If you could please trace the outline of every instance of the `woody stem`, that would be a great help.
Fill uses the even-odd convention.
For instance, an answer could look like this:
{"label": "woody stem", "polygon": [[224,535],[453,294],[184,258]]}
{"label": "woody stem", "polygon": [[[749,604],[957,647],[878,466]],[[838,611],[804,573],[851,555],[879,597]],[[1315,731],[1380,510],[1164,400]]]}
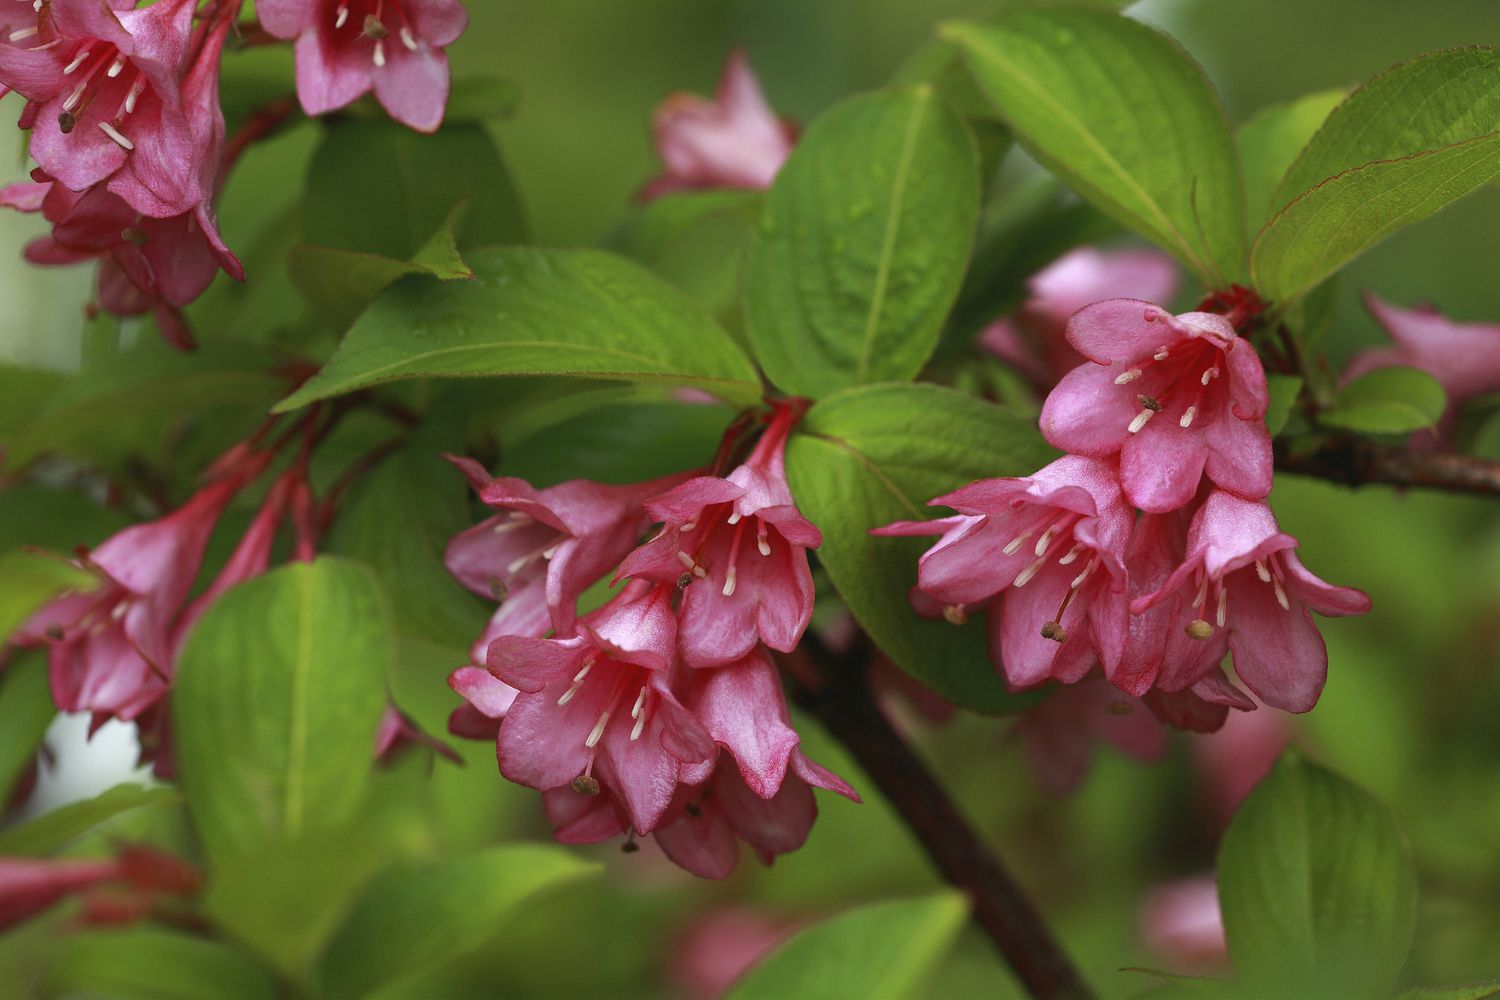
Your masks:
{"label": "woody stem", "polygon": [[1500,497],[1500,462],[1460,454],[1422,451],[1381,444],[1357,437],[1333,437],[1322,441],[1312,450],[1297,451],[1278,445],[1275,465],[1279,470],[1328,480],[1351,487],[1375,484],[1428,488],[1450,492]]}
{"label": "woody stem", "polygon": [[795,699],[844,744],[902,818],[945,879],[968,895],[974,921],[988,936],[1031,996],[1041,1000],[1091,1000],[1095,995],[1054,938],[1034,905],[988,844],[981,839],[925,763],[881,711],[865,682],[869,656],[834,657],[808,634],[797,651],[782,658],[785,669],[794,680]]}

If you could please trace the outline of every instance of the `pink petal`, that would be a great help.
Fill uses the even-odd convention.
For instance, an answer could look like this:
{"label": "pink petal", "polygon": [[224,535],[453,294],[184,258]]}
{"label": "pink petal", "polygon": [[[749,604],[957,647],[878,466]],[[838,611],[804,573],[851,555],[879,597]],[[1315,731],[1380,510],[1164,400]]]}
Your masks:
{"label": "pink petal", "polygon": [[790,725],[780,680],[775,669],[762,653],[730,666],[698,672],[692,706],[712,737],[731,752],[746,784],[760,797],[769,798],[780,789],[791,755],[801,740]]}
{"label": "pink petal", "polygon": [[1231,619],[1229,641],[1237,675],[1263,704],[1290,712],[1307,712],[1315,705],[1326,681],[1327,659],[1326,646],[1308,611],[1297,601],[1288,610],[1281,608],[1270,585],[1259,582],[1252,570],[1241,570],[1229,577],[1228,613]]}
{"label": "pink petal", "polygon": [[1048,395],[1041,412],[1040,425],[1043,436],[1052,446],[1080,455],[1105,456],[1115,453],[1129,437],[1128,428],[1141,410],[1130,385],[1116,385],[1115,380],[1125,369],[1124,363],[1107,367],[1090,362],[1083,364],[1066,375]]}
{"label": "pink petal", "polygon": [[1164,346],[1171,347],[1185,339],[1189,335],[1166,310],[1152,303],[1133,298],[1121,298],[1097,302],[1078,310],[1068,322],[1065,335],[1069,344],[1086,357],[1100,365],[1109,365],[1112,361],[1131,362],[1151,356]]}
{"label": "pink petal", "polygon": [[1121,478],[1126,496],[1134,505],[1148,512],[1169,512],[1185,506],[1196,494],[1209,453],[1208,444],[1199,428],[1184,428],[1163,414],[1151,420],[1137,433],[1126,437],[1120,455]]}
{"label": "pink petal", "polygon": [[413,52],[400,42],[385,45],[386,64],[373,70],[373,85],[376,98],[395,120],[420,132],[433,132],[441,125],[449,93],[449,68],[447,56],[441,51],[422,44]]}

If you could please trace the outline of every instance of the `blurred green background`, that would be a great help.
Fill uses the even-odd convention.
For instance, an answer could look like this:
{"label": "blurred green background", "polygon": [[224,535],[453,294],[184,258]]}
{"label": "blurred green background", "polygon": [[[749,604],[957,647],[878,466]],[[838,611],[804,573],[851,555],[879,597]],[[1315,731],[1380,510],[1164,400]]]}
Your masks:
{"label": "blurred green background", "polygon": [[[1368,590],[1376,608],[1368,618],[1324,623],[1330,651],[1330,684],[1316,711],[1291,725],[1310,754],[1369,788],[1393,808],[1415,847],[1422,892],[1416,947],[1407,977],[1414,983],[1456,982],[1500,975],[1500,608],[1500,506],[1476,500],[1371,489],[1355,492],[1283,477],[1272,498],[1285,528],[1302,539],[1304,562],[1327,580]],[[745,46],[774,107],[804,121],[846,94],[880,85],[940,19],[976,9],[954,0],[561,0],[551,3],[472,0],[470,33],[451,51],[455,72],[501,72],[520,83],[523,99],[515,118],[495,126],[530,217],[534,241],[548,246],[593,243],[614,229],[638,188],[657,169],[648,131],[652,108],[670,90],[711,91],[727,49]],[[682,995],[671,970],[682,959],[681,936],[713,908],[736,907],[790,924],[864,900],[933,888],[938,880],[907,834],[852,763],[804,719],[811,755],[849,777],[868,797],[863,807],[825,796],[810,845],[766,870],[749,860],[724,884],[704,884],[648,852],[624,858],[609,844],[585,852],[609,862],[609,876],[543,901],[495,949],[429,987],[443,997],[628,998]],[[1139,996],[1153,981],[1121,966],[1163,964],[1141,941],[1136,914],[1144,894],[1154,883],[1211,870],[1217,830],[1197,787],[1184,736],[1165,760],[1149,766],[1103,751],[1081,792],[1063,801],[1035,791],[1004,722],[962,717],[943,729],[907,720],[936,768],[1056,922],[1059,935],[1106,996]],[[1404,58],[1433,48],[1500,41],[1500,11],[1491,0],[1168,0],[1137,4],[1132,13],[1168,28],[1206,66],[1237,123],[1269,102],[1361,80]],[[1367,288],[1403,306],[1430,300],[1456,319],[1500,321],[1500,190],[1492,188],[1376,249],[1342,276],[1338,316],[1326,348],[1336,361],[1379,335],[1356,299]],[[76,365],[87,270],[37,270],[10,254],[0,260],[0,358],[64,370]],[[503,783],[487,746],[464,746],[465,769],[436,765],[428,807],[444,818],[444,846],[455,850],[507,837],[546,837],[535,793]],[[940,972],[932,997],[997,997],[1019,994],[986,942],[972,932]],[[405,651],[405,700],[431,729],[439,729],[453,698],[440,679],[463,652],[415,645]],[[224,208],[225,234],[232,247],[251,243],[267,213],[231,189]],[[51,930],[45,927],[0,940],[5,966],[15,969]],[[35,219],[0,214],[0,240],[13,249],[41,229]],[[18,135],[0,134],[7,181],[23,179]],[[309,143],[293,133],[278,155],[305,156]],[[398,769],[386,781],[419,779]]]}

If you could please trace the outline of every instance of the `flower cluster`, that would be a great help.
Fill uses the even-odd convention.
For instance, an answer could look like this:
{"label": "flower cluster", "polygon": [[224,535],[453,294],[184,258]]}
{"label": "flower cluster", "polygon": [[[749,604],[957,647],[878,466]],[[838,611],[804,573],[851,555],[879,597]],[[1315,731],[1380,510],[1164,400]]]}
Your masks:
{"label": "flower cluster", "polygon": [[[243,269],[218,232],[214,199],[242,143],[226,143],[226,125],[219,98],[220,63],[243,0],[216,0],[198,17],[197,0],[161,0],[138,10],[133,0],[7,0],[0,4],[0,98],[13,91],[26,101],[18,124],[30,132],[29,150],[36,163],[31,182],[0,188],[0,205],[43,215],[53,232],[26,247],[26,258],[39,266],[97,261],[99,306],[122,317],[151,313],[166,339],[184,349],[194,342],[180,310],[203,294],[220,270],[243,281]],[[448,65],[440,48],[456,39],[466,24],[459,0],[266,0],[257,6],[267,32],[296,38],[298,89],[309,115],[340,108],[372,89],[395,118],[428,132],[440,123],[448,91]]]}
{"label": "flower cluster", "polygon": [[[1201,311],[1175,315],[1140,299],[1108,299],[1079,308],[1066,323],[1066,344],[1084,358],[1048,394],[1039,422],[1047,442],[1070,453],[1027,477],[979,481],[931,501],[957,513],[934,521],[897,523],[875,531],[880,535],[941,535],[920,561],[915,604],[960,622],[975,608],[987,612],[995,662],[1013,689],[1030,689],[1052,681],[1071,686],[1097,676],[1176,727],[1208,732],[1222,725],[1229,708],[1251,711],[1256,704],[1223,674],[1220,663],[1231,653],[1237,676],[1264,704],[1294,713],[1310,710],[1323,688],[1327,664],[1324,643],[1308,612],[1345,616],[1369,610],[1364,593],[1326,584],[1302,567],[1294,538],[1280,531],[1266,500],[1273,482],[1266,381],[1256,350],[1234,327],[1255,311],[1247,293],[1226,296],[1227,314]],[[1099,734],[1150,752],[1139,733],[1111,737],[1104,726]],[[1078,768],[1062,763],[1054,784],[1069,784]],[[1045,724],[1027,742],[1045,752]]]}
{"label": "flower cluster", "polygon": [[[766,862],[803,844],[816,814],[813,786],[857,798],[846,783],[805,757],[769,652],[793,650],[811,620],[814,592],[806,551],[821,544],[820,532],[798,512],[787,484],[782,455],[799,407],[780,402],[748,457],[725,476],[687,475],[622,487],[575,480],[540,491],[517,479],[491,478],[472,462],[455,458],[494,515],[452,540],[447,565],[472,590],[500,598],[500,606],[472,653],[476,664],[454,672],[449,683],[467,700],[449,722],[456,735],[496,739],[500,771],[509,779],[543,792],[545,809],[561,843],[591,843],[617,836],[653,834],[668,858],[697,875],[719,878],[734,868],[742,839]],[[601,608],[577,614],[579,595],[611,572],[621,587]],[[649,541],[636,544],[652,523],[661,527]]]}

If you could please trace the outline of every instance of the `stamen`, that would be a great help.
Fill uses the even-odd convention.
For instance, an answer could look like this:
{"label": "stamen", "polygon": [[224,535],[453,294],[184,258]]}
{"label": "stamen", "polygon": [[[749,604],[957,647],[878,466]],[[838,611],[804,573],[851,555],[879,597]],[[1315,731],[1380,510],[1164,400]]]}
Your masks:
{"label": "stamen", "polygon": [[337,8],[335,24],[335,29],[341,29],[347,22],[349,15],[349,9],[346,3]]}
{"label": "stamen", "polygon": [[1203,607],[1206,599],[1208,583],[1208,576],[1200,572],[1200,576],[1198,589],[1194,600],[1192,604],[1192,608],[1197,609]]}
{"label": "stamen", "polygon": [[117,622],[124,618],[129,609],[129,602],[123,601],[114,606],[111,610],[110,614],[110,618]]}
{"label": "stamen", "polygon": [[1214,633],[1214,627],[1207,622],[1201,619],[1194,619],[1185,627],[1184,631],[1189,637],[1195,640],[1205,640],[1211,637]]}
{"label": "stamen", "polygon": [[576,792],[583,795],[592,796],[598,795],[600,791],[600,786],[598,781],[590,775],[583,774],[574,778],[571,783],[571,788]]}
{"label": "stamen", "polygon": [[412,33],[408,27],[403,26],[400,30],[399,35],[403,44],[409,51],[417,51],[417,42]]}
{"label": "stamen", "polygon": [[1138,368],[1131,368],[1118,375],[1114,380],[1115,385],[1121,385],[1126,384],[1140,377],[1142,373],[1142,369]]}
{"label": "stamen", "polygon": [[1288,597],[1280,580],[1272,580],[1275,594],[1277,601],[1283,610],[1290,610]]}
{"label": "stamen", "polygon": [[598,743],[602,736],[611,714],[611,710],[606,709],[601,714],[595,726],[585,741],[586,748],[593,749]]}
{"label": "stamen", "polygon": [[563,540],[559,540],[558,542],[542,551],[541,556],[542,560],[550,560],[553,558],[563,542]]}
{"label": "stamen", "polygon": [[1256,572],[1261,581],[1267,583],[1271,582],[1272,577],[1264,559],[1258,559],[1255,563]]}
{"label": "stamen", "polygon": [[1219,590],[1216,619],[1219,628],[1225,628],[1227,617],[1227,587],[1221,582]]}
{"label": "stamen", "polygon": [[967,622],[966,605],[962,604],[950,604],[944,606],[942,611],[944,619],[951,624],[956,625],[963,625]]}
{"label": "stamen", "polygon": [[16,42],[37,36],[39,33],[39,28],[33,26],[27,28],[19,29],[13,32],[9,36],[9,41]]}
{"label": "stamen", "polygon": [[1018,588],[1023,586],[1027,583],[1037,574],[1047,561],[1046,557],[1044,556],[1037,559],[1023,570],[1015,579],[1013,586]]}
{"label": "stamen", "polygon": [[643,713],[636,721],[633,727],[629,738],[632,743],[638,741],[643,732],[647,720]]}
{"label": "stamen", "polygon": [[697,528],[697,520],[690,520],[680,525],[678,531],[682,533],[689,533]]}
{"label": "stamen", "polygon": [[1188,428],[1192,423],[1197,411],[1196,405],[1190,405],[1184,412],[1179,421],[1179,426],[1183,428]]}
{"label": "stamen", "polygon": [[1138,433],[1155,414],[1155,412],[1149,409],[1143,409],[1130,423],[1127,428],[1127,431],[1132,434]]}
{"label": "stamen", "polygon": [[84,49],[77,54],[64,70],[64,75],[70,75],[74,72],[87,60],[91,53],[89,49]]}
{"label": "stamen", "polygon": [[1072,582],[1070,589],[1075,590],[1081,586],[1089,576],[1097,564],[1097,558],[1091,558],[1083,570]]}
{"label": "stamen", "polygon": [[558,698],[557,703],[559,707],[564,706],[571,700],[580,688],[593,665],[594,661],[590,659],[574,677],[571,686]]}
{"label": "stamen", "polygon": [[726,574],[726,580],[722,591],[723,597],[729,597],[734,594],[736,587],[736,567],[732,562],[728,568]]}
{"label": "stamen", "polygon": [[1034,553],[1037,557],[1041,557],[1045,555],[1053,539],[1059,531],[1061,527],[1061,520],[1050,525],[1039,539],[1034,547]]}
{"label": "stamen", "polygon": [[1063,556],[1058,560],[1059,564],[1064,566],[1072,564],[1078,558],[1082,551],[1083,547],[1081,542],[1075,542],[1072,548]]}
{"label": "stamen", "polygon": [[677,557],[680,563],[688,570],[695,570],[697,567],[694,558],[684,550],[679,549],[677,552]]}
{"label": "stamen", "polygon": [[107,78],[117,78],[125,66],[125,59],[122,55],[118,55],[106,71]]}
{"label": "stamen", "polygon": [[1167,346],[1163,345],[1153,356],[1154,360],[1159,361],[1164,361],[1169,357],[1170,351]]}
{"label": "stamen", "polygon": [[1041,633],[1043,637],[1062,644],[1066,639],[1067,633],[1057,621],[1048,621],[1042,626]]}
{"label": "stamen", "polygon": [[382,68],[386,65],[386,60],[383,41],[377,39],[374,48],[373,62],[376,68]]}
{"label": "stamen", "polygon": [[1207,386],[1209,382],[1220,374],[1220,370],[1217,366],[1213,366],[1204,371],[1200,381],[1203,386]]}
{"label": "stamen", "polygon": [[726,523],[731,526],[739,523],[743,515],[737,511],[733,511],[728,517]]}
{"label": "stamen", "polygon": [[99,122],[98,126],[106,135],[127,151],[133,150],[134,146],[132,142],[110,123],[106,122]]}
{"label": "stamen", "polygon": [[87,80],[78,84],[70,94],[63,104],[62,109],[65,112],[72,112],[76,107],[86,88]]}
{"label": "stamen", "polygon": [[529,525],[533,519],[528,515],[521,513],[516,513],[507,519],[497,524],[493,529],[494,534],[502,534]]}
{"label": "stamen", "polygon": [[640,718],[644,704],[648,689],[646,685],[643,685],[633,706],[631,712],[631,716],[634,720]]}
{"label": "stamen", "polygon": [[764,533],[757,536],[757,544],[758,550],[762,556],[770,556],[771,552],[771,548],[769,544],[768,538]]}
{"label": "stamen", "polygon": [[1018,551],[1021,546],[1033,533],[1034,529],[1023,532],[1012,539],[1003,549],[1004,555],[1011,555]]}
{"label": "stamen", "polygon": [[144,89],[144,80],[139,76],[127,94],[123,105],[124,113],[129,114],[134,112],[139,97]]}

